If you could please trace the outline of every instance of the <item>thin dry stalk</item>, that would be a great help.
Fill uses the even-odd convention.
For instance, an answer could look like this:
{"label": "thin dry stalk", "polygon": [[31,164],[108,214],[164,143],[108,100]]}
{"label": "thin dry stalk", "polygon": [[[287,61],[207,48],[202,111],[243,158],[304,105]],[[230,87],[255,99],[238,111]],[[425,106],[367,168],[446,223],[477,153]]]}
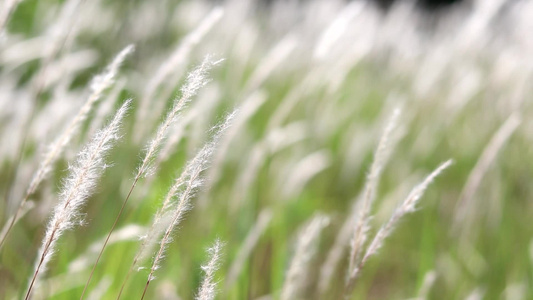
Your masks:
{"label": "thin dry stalk", "polygon": [[102,93],[114,83],[116,76],[121,65],[125,59],[134,49],[133,45],[129,45],[119,53],[103,73],[94,77],[91,87],[92,92],[85,103],[81,108],[74,118],[57,139],[50,146],[32,179],[23,199],[20,203],[5,233],[0,240],[0,250],[12,228],[14,226],[26,203],[42,182],[48,175],[51,171],[52,167],[78,130],[83,122],[87,117],[97,101],[101,98]]}
{"label": "thin dry stalk", "polygon": [[45,269],[54,252],[57,241],[62,234],[76,225],[82,223],[82,215],[80,211],[87,199],[92,193],[101,175],[107,166],[105,162],[105,156],[112,147],[113,142],[120,138],[118,133],[121,122],[129,108],[130,99],[122,105],[109,125],[97,134],[93,140],[80,152],[76,164],[70,168],[70,174],[64,185],[63,189],[60,195],[60,200],[54,211],[53,217],[49,223],[43,243],[38,257],[40,257],[36,264],[34,273],[25,298],[26,300],[30,298],[32,290],[40,275]]}
{"label": "thin dry stalk", "polygon": [[181,96],[176,98],[172,108],[169,112],[164,120],[160,125],[154,137],[149,143],[144,157],[131,186],[129,191],[109,232],[96,261],[95,262],[80,298],[82,300],[89,285],[97,265],[104,251],[110,237],[119,220],[130,197],[139,179],[149,173],[152,162],[159,152],[161,145],[166,138],[169,129],[175,122],[178,115],[185,106],[191,101],[192,97],[196,95],[199,89],[205,85],[208,81],[207,76],[209,70],[221,61],[212,61],[208,55],[204,60],[201,65],[188,74],[185,85],[181,89]]}
{"label": "thin dry stalk", "polygon": [[220,240],[216,240],[214,246],[208,249],[208,252],[211,257],[207,265],[202,266],[202,270],[204,271],[205,275],[200,288],[198,294],[195,298],[197,300],[213,300],[216,295],[216,286],[217,282],[213,282],[215,273],[218,270],[223,244]]}
{"label": "thin dry stalk", "polygon": [[413,188],[410,193],[404,201],[394,212],[389,220],[381,227],[368,247],[363,257],[357,265],[355,269],[349,271],[348,278],[345,289],[345,299],[349,299],[353,290],[358,274],[369,258],[376,254],[377,252],[382,246],[385,239],[390,236],[396,225],[403,216],[416,210],[416,205],[429,185],[433,182],[436,177],[452,164],[452,160],[448,160],[442,164],[425,178],[426,179]]}

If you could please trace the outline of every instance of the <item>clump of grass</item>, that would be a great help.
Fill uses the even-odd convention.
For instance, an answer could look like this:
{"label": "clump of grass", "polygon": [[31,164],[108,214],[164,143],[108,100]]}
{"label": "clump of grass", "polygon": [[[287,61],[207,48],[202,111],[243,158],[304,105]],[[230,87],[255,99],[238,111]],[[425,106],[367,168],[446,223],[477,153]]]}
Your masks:
{"label": "clump of grass", "polygon": [[221,61],[213,61],[209,56],[204,59],[201,65],[188,74],[186,82],[181,89],[181,95],[174,100],[173,106],[157,130],[152,140],[148,143],[145,155],[138,169],[128,193],[112,226],[92,269],[83,292],[80,298],[82,300],[93,275],[95,269],[103,253],[111,235],[115,228],[134,189],[140,178],[146,176],[152,171],[150,170],[152,162],[157,155],[167,135],[169,129],[176,120],[179,113],[192,99],[197,93],[199,89],[207,83],[207,74],[210,68],[219,63]]}

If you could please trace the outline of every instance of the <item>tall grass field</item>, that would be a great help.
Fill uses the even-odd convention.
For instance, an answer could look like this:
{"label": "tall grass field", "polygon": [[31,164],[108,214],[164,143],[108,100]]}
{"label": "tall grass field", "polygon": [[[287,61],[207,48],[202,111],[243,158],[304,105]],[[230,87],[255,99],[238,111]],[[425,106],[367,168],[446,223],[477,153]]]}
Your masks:
{"label": "tall grass field", "polygon": [[111,1],[105,0],[5,0],[0,3],[0,299],[162,299],[248,299],[252,300],[363,299],[533,299],[533,0],[466,0],[431,8],[415,1],[399,0],[386,7],[369,0],[276,0],[194,0]]}

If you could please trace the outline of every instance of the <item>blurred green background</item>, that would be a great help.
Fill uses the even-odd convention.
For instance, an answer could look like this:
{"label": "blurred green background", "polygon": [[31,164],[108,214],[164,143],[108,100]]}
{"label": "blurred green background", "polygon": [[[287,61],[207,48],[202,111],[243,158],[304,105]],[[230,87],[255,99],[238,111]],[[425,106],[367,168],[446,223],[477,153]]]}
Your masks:
{"label": "blurred green background", "polygon": [[[32,198],[36,205],[15,227],[0,254],[0,299],[22,298],[50,213],[56,202],[61,183],[81,146],[93,135],[100,117],[110,117],[114,112],[99,107],[117,108],[125,99],[133,98],[133,108],[122,129],[123,137],[107,158],[112,165],[105,173],[84,211],[86,224],[64,234],[35,299],[74,299],[80,295],[95,257],[90,248],[108,233],[133,179],[145,145],[170,106],[188,72],[208,53],[226,59],[209,74],[212,79],[181,115],[169,134],[168,156],[157,160],[156,174],[140,181],[116,230],[130,227],[124,240],[109,245],[97,268],[90,289],[96,299],[114,299],[139,245],[136,237],[149,225],[175,175],[213,133],[209,129],[235,108],[240,108],[234,124],[221,141],[210,169],[205,172],[207,183],[193,199],[193,207],[181,224],[148,292],[148,299],[193,299],[202,278],[201,266],[207,259],[206,249],[218,238],[225,242],[221,267],[217,274],[219,299],[257,299],[263,296],[279,298],[300,229],[318,211],[330,216],[330,223],[321,234],[317,252],[312,260],[303,299],[341,299],[348,260],[348,242],[325,295],[318,294],[321,270],[343,224],[352,217],[351,208],[362,190],[382,132],[394,108],[403,109],[393,136],[397,143],[382,174],[371,221],[370,239],[414,186],[442,162],[452,157],[454,164],[429,187],[415,213],[404,218],[376,256],[363,269],[351,299],[467,299],[533,299],[531,200],[532,148],[530,62],[522,61],[524,50],[515,43],[504,44],[488,24],[466,48],[461,39],[466,22],[421,33],[415,30],[427,17],[392,12],[384,15],[367,4],[358,10],[342,1],[315,1],[261,6],[253,1],[230,1],[219,3],[225,14],[197,40],[191,37],[216,4],[208,1],[49,1],[24,0],[14,9],[1,45],[0,78],[4,104],[16,107],[1,114],[1,142],[20,146],[21,140],[9,140],[11,124],[28,109],[20,99],[36,107],[19,165],[14,154],[1,151],[0,195],[11,195],[0,206],[2,225],[12,214],[41,157],[40,152],[69,121],[47,114],[57,99],[75,113],[89,93],[88,84],[123,47],[133,42],[137,51],[127,59],[114,86],[108,90],[39,191]],[[259,215],[267,210],[272,216],[244,264],[235,282],[227,284],[228,271]],[[122,299],[140,298],[148,272],[142,269],[133,275]],[[34,87],[39,73],[46,68],[51,72],[54,62],[60,62],[59,75],[36,94]],[[329,27],[348,18],[339,38],[324,43]],[[48,57],[45,50],[59,40],[55,55]],[[162,66],[170,66],[170,72],[155,82]],[[64,19],[60,17],[68,5],[76,6]],[[316,53],[320,45],[330,47],[322,57]],[[436,276],[432,286],[424,283],[430,273]],[[90,261],[76,270],[74,263],[80,259]],[[179,50],[185,54],[175,61],[171,59]],[[19,168],[18,177],[11,181],[15,169]],[[459,221],[458,210],[467,214]]]}

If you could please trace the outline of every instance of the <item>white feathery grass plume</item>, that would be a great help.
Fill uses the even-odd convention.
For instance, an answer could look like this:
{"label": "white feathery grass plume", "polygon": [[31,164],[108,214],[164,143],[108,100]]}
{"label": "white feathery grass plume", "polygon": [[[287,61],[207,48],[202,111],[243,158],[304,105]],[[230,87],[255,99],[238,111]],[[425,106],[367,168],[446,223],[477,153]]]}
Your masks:
{"label": "white feathery grass plume", "polygon": [[295,299],[300,299],[304,296],[301,293],[307,282],[310,264],[317,250],[319,236],[323,228],[328,225],[329,221],[328,217],[319,214],[312,219],[300,234],[296,245],[296,249],[287,273],[283,286],[280,299],[284,300]]}
{"label": "white feathery grass plume", "polygon": [[104,251],[108,241],[122,214],[137,183],[141,177],[144,177],[151,173],[150,170],[154,159],[158,154],[162,144],[167,137],[169,128],[175,123],[180,112],[192,99],[197,93],[200,88],[207,84],[208,80],[207,76],[210,69],[223,60],[213,61],[210,56],[206,56],[201,65],[196,68],[188,74],[185,84],[180,88],[181,96],[175,98],[173,106],[163,121],[159,126],[153,138],[147,145],[147,149],[140,165],[137,169],[135,177],[127,195],[118,213],[92,269],[80,298],[82,300],[90,283],[95,270]]}
{"label": "white feathery grass plume", "polygon": [[[179,223],[181,216],[174,220],[174,210],[183,210],[182,214],[186,212],[188,206],[180,199],[177,204],[175,199],[184,196],[180,191],[187,182],[193,172],[200,172],[205,169],[215,147],[222,134],[230,125],[237,111],[235,111],[226,117],[224,122],[214,127],[217,131],[213,137],[212,141],[208,143],[197,153],[195,157],[188,162],[183,171],[175,180],[164,200],[161,207],[156,213],[151,226],[146,235],[141,238],[142,242],[125,277],[118,295],[117,300],[121,297],[123,291],[128,280],[136,266],[147,257],[151,250],[158,242],[161,236],[169,226],[172,226],[171,222],[175,222]],[[180,204],[184,205],[180,208]]]}
{"label": "white feathery grass plume", "polygon": [[[172,187],[156,217],[161,216],[167,211],[174,208],[172,207],[174,198],[179,195],[179,190],[190,178],[194,174],[205,170],[207,166],[222,135],[230,126],[238,110],[236,110],[229,114],[228,114],[223,122],[213,127],[212,129],[215,133],[211,140],[203,146],[193,159],[189,161],[181,175],[176,179],[175,183]],[[154,221],[158,221],[157,217]]]}
{"label": "white feathery grass plume", "polygon": [[213,61],[211,56],[207,56],[200,65],[188,74],[185,84],[180,88],[181,96],[175,99],[172,109],[170,110],[162,124],[158,128],[154,137],[147,146],[147,150],[144,158],[139,168],[137,177],[144,175],[149,170],[151,162],[157,154],[161,146],[167,135],[168,128],[176,121],[178,115],[181,111],[192,99],[192,97],[196,95],[199,89],[209,82],[207,77],[209,70],[214,66],[220,63],[223,60]]}
{"label": "white feathery grass plume", "polygon": [[70,166],[70,173],[64,184],[62,191],[59,196],[59,202],[54,210],[53,216],[49,223],[37,260],[34,273],[26,295],[26,299],[30,298],[33,286],[38,282],[38,279],[46,269],[47,264],[51,258],[55,251],[55,246],[60,236],[66,231],[83,222],[81,210],[89,196],[91,195],[96,186],[98,180],[108,165],[105,162],[106,155],[112,147],[113,143],[120,138],[119,133],[120,125],[129,107],[131,100],[129,100],[124,103],[108,126],[96,134],[92,141],[81,151],[74,166]]}
{"label": "white feathery grass plume", "polygon": [[176,198],[180,196],[181,189],[195,170],[203,171],[214,149],[214,142],[208,143],[196,154],[194,158],[190,160],[181,173],[176,179],[166,195],[161,207],[156,213],[151,227],[147,235],[141,238],[143,242],[138,252],[138,256],[134,260],[133,266],[135,266],[137,262],[145,257],[151,247],[148,245],[156,243],[161,234],[166,228],[159,225],[162,223],[168,226],[173,212],[172,210],[176,204]]}
{"label": "white feathery grass plume", "polygon": [[179,65],[184,63],[194,46],[198,44],[214,25],[221,19],[224,14],[224,9],[220,7],[216,7],[211,11],[193,31],[183,38],[179,45],[170,56],[170,58],[163,63],[155,73],[154,77],[147,83],[147,96],[151,97],[156,89]]}
{"label": "white feathery grass plume", "polygon": [[[127,282],[132,272],[137,266],[141,262],[152,253],[149,253],[158,242],[161,236],[168,228],[173,217],[173,213],[170,209],[176,206],[175,199],[181,196],[180,192],[194,168],[203,168],[197,165],[201,162],[201,157],[205,157],[205,146],[196,155],[186,166],[182,173],[175,179],[173,184],[164,198],[161,208],[159,208],[154,217],[152,224],[146,233],[140,238],[141,243],[137,252],[127,273],[116,300],[120,299],[120,298]],[[188,206],[180,200],[178,205],[183,204],[182,208],[176,207],[184,212],[188,211]],[[181,216],[179,216],[177,222],[180,221]],[[140,270],[143,268],[137,268]]]}
{"label": "white feathery grass plume", "polygon": [[[193,167],[197,167],[192,162],[199,162],[199,157],[204,154],[201,150],[188,164],[183,172],[176,179],[166,195],[161,208],[157,211],[151,226],[146,233],[140,238],[141,243],[123,282],[116,300],[119,300],[129,279],[134,269],[151,254],[150,252],[160,240],[161,235],[167,230],[173,217],[173,214],[170,208],[177,205],[175,204],[176,198],[180,196],[180,190],[185,183]],[[180,201],[178,204],[183,204],[182,208],[175,208],[178,209],[183,210],[182,214],[188,210],[188,205]],[[144,269],[139,266],[138,270]],[[182,217],[179,215],[178,219]]]}
{"label": "white feathery grass plume", "polygon": [[491,139],[483,151],[475,166],[469,175],[455,208],[455,221],[452,228],[457,232],[460,230],[464,233],[468,232],[468,226],[463,226],[468,222],[473,222],[469,220],[475,209],[475,200],[474,196],[477,190],[489,168],[496,158],[499,152],[504,145],[521,123],[521,119],[516,112],[505,121]]}
{"label": "white feathery grass plume", "polygon": [[425,180],[413,188],[411,192],[400,206],[395,211],[389,220],[378,232],[372,242],[367,249],[362,261],[363,265],[368,258],[376,253],[382,245],[384,239],[390,235],[396,224],[403,216],[416,210],[416,205],[428,187],[434,180],[439,175],[453,163],[452,159],[442,163],[442,164],[425,178]]}
{"label": "white feathery grass plume", "polygon": [[97,101],[101,98],[102,93],[113,84],[116,76],[121,65],[125,59],[134,49],[133,45],[129,45],[121,51],[107,67],[105,71],[94,77],[91,87],[91,93],[87,100],[73,119],[60,135],[50,146],[32,179],[23,199],[22,199],[6,232],[2,237],[0,243],[0,249],[17,219],[17,217],[21,212],[25,204],[41,183],[48,175],[52,169],[52,167],[73,137],[79,129],[84,120],[85,120]]}
{"label": "white feathery grass plume", "polygon": [[442,164],[425,178],[422,182],[413,188],[410,193],[400,206],[395,210],[389,220],[381,227],[368,247],[363,257],[356,267],[350,271],[346,285],[345,297],[348,298],[352,291],[357,277],[362,267],[363,267],[370,257],[376,254],[383,244],[384,240],[390,235],[401,218],[407,214],[416,211],[416,205],[429,185],[433,182],[433,180],[452,164],[452,160],[448,160]]}
{"label": "white feathery grass plume", "polygon": [[[159,267],[161,261],[164,257],[165,250],[172,240],[172,234],[191,207],[190,201],[195,195],[198,189],[204,184],[204,180],[201,175],[203,171],[207,169],[217,144],[225,130],[230,126],[233,119],[237,111],[235,111],[225,117],[225,121],[211,129],[215,131],[213,138],[202,147],[194,158],[188,162],[183,172],[177,179],[171,188],[161,208],[156,214],[152,227],[152,229],[157,228],[157,225],[165,214],[170,213],[170,220],[159,243],[159,249],[154,257],[145,288],[141,300],[145,295],[151,281],[155,278],[154,273]],[[159,234],[150,230],[148,235],[152,240],[152,236],[159,236]],[[146,245],[144,241],[138,254],[142,254]],[[136,260],[140,257],[136,255]],[[134,264],[138,262],[134,259]]]}
{"label": "white feathery grass plume", "polygon": [[[166,59],[159,67],[152,78],[147,84],[140,106],[138,118],[140,120],[144,120],[148,117],[147,114],[150,110],[150,101],[153,97],[157,89],[171,74],[184,65],[192,50],[224,15],[224,9],[220,7],[217,7],[212,10],[192,32],[185,36],[174,51],[170,55],[169,59]],[[143,130],[142,127],[139,126],[139,130]],[[140,125],[145,122],[139,122]],[[142,137],[143,133],[138,136]],[[161,111],[157,110],[158,114]]]}
{"label": "white feathery grass plume", "polygon": [[210,257],[209,261],[206,265],[202,266],[202,270],[204,271],[205,275],[198,293],[195,299],[198,300],[213,300],[216,295],[216,286],[217,282],[214,282],[214,276],[219,267],[221,254],[222,249],[224,245],[221,241],[217,239],[212,247],[208,249]]}
{"label": "white feathery grass plume", "polygon": [[[92,94],[88,99],[92,99],[94,98],[99,99],[102,93],[112,85],[115,81],[116,76],[120,67],[123,63],[127,56],[131,54],[135,50],[135,46],[132,43],[120,51],[111,63],[107,66],[105,71],[98,75],[93,78],[90,85]],[[95,99],[91,101],[96,101]]]}
{"label": "white feathery grass plume", "polygon": [[367,233],[370,227],[370,214],[374,200],[375,199],[381,173],[386,164],[391,152],[390,145],[391,135],[397,124],[400,113],[400,109],[395,109],[385,128],[376,151],[374,155],[374,159],[369,171],[359,207],[359,211],[352,238],[350,245],[349,267],[350,273],[353,271],[358,261],[359,261],[362,250],[367,239]]}
{"label": "white feathery grass plume", "polygon": [[160,268],[160,263],[164,256],[165,250],[172,240],[171,234],[185,216],[186,212],[190,210],[191,206],[190,202],[197,189],[202,185],[203,181],[199,174],[206,168],[208,158],[214,149],[209,144],[200,150],[199,155],[192,160],[185,170],[184,182],[178,182],[179,185],[184,184],[186,185],[184,190],[177,195],[179,199],[177,204],[173,205],[174,207],[170,223],[166,229],[162,238],[159,243],[160,246],[154,258],[143,294],[143,299],[150,282],[155,278],[154,275],[155,271]]}
{"label": "white feathery grass plume", "polygon": [[[161,165],[169,160],[179,147],[178,146],[189,133],[189,127],[197,121],[199,117],[203,117],[210,114],[210,110],[214,107],[215,103],[218,96],[212,97],[215,101],[211,101],[207,104],[206,101],[195,101],[194,106],[190,108],[187,112],[180,116],[180,121],[175,123],[169,130],[169,134],[151,165],[150,169],[152,173],[156,173],[159,169]],[[142,190],[137,200],[145,198],[149,192],[151,186],[156,179],[156,177],[147,177],[141,188]],[[205,128],[201,128],[202,134],[205,133]],[[215,89],[213,93],[218,93]],[[207,94],[212,94],[210,90]],[[220,142],[217,147],[218,149],[220,146]],[[204,99],[209,98],[211,97],[204,97]]]}
{"label": "white feathery grass plume", "polygon": [[237,279],[247,259],[263,233],[268,226],[272,218],[272,214],[271,210],[268,209],[261,211],[256,222],[246,237],[241,247],[238,251],[235,259],[231,265],[228,274],[226,278],[226,288],[230,288]]}

